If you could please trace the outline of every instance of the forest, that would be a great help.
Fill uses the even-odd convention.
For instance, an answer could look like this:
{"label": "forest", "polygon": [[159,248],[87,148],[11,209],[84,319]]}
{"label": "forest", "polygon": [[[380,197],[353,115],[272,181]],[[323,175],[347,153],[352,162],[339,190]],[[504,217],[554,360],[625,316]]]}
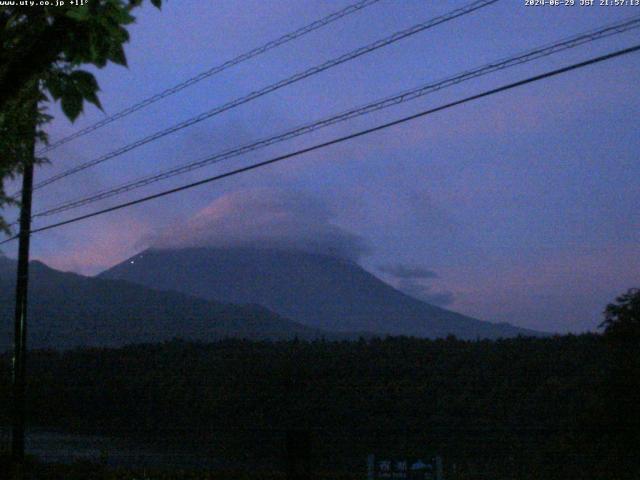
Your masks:
{"label": "forest", "polygon": [[[32,351],[29,358],[28,417],[34,426],[63,431],[105,434],[157,440],[165,445],[189,445],[250,469],[278,469],[286,435],[294,432],[308,439],[313,468],[327,472],[363,472],[368,452],[392,456],[442,455],[448,478],[542,478],[571,478],[588,473],[595,478],[636,478],[637,460],[629,453],[637,451],[638,403],[640,357],[635,339],[624,336],[587,334],[537,338],[520,338],[491,341],[462,341],[452,337],[436,340],[395,337],[348,342],[324,341],[257,342],[228,340],[205,344],[176,340],[159,344],[134,345],[115,349],[79,349],[68,351]],[[9,424],[10,356],[3,355],[0,382],[0,423]]]}

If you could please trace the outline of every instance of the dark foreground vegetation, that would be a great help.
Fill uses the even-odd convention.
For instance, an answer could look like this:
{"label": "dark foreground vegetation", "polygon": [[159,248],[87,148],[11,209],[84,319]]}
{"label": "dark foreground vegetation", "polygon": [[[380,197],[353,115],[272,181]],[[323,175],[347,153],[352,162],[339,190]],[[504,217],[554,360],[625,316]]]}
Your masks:
{"label": "dark foreground vegetation", "polygon": [[[178,341],[155,345],[139,345],[116,349],[83,349],[66,352],[36,351],[30,354],[29,417],[34,425],[57,430],[121,435],[208,452],[231,465],[242,465],[251,471],[278,470],[282,464],[286,431],[304,431],[311,439],[311,462],[317,470],[364,475],[365,456],[373,451],[391,457],[441,453],[449,478],[576,478],[587,473],[593,478],[637,478],[639,362],[638,341],[626,332],[622,335],[590,335],[469,342],[452,338],[434,341],[402,338],[353,342],[264,342],[224,341],[212,344],[197,344]],[[9,356],[1,357],[3,375],[0,379],[1,423],[9,423]],[[94,478],[127,478],[112,471],[108,475],[96,467]],[[219,478],[215,476],[181,476],[176,473],[149,478]]]}
{"label": "dark foreground vegetation", "polygon": [[[29,458],[26,472],[28,479],[47,480],[287,480],[285,472],[271,471],[252,472],[235,470],[219,470],[213,471],[191,470],[172,470],[133,468],[109,468],[100,464],[85,462],[77,462],[71,465],[57,464],[46,464]],[[331,480],[362,480],[363,474],[333,473],[325,473],[312,478]],[[10,459],[8,455],[0,456],[0,480],[10,479],[9,474],[5,477],[2,473],[10,471]]]}

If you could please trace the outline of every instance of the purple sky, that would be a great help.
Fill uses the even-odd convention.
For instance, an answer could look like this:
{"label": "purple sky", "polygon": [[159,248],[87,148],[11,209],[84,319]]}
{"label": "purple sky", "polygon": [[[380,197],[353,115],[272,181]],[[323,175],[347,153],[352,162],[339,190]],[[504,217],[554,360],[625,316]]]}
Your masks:
{"label": "purple sky", "polygon": [[[640,112],[640,55],[635,54],[443,112],[422,120],[154,202],[33,236],[33,256],[57,268],[94,274],[140,251],[152,241],[211,212],[223,212],[212,224],[261,222],[267,230],[272,216],[280,234],[297,238],[296,224],[309,231],[334,232],[367,246],[359,251],[359,262],[382,278],[412,294],[481,319],[558,332],[592,330],[599,322],[604,305],[627,288],[640,285],[640,140],[638,119]],[[640,13],[640,7],[524,7],[524,0],[504,0],[495,5],[410,38],[286,88],[38,191],[34,200],[36,210],[274,133],[537,46]],[[97,72],[106,113],[111,114],[225,60],[345,6],[350,1],[230,0],[199,2],[172,0],[159,12],[147,6],[140,13],[127,50],[130,68],[110,67]],[[205,81],[151,107],[51,152],[52,165],[37,171],[38,180],[394,32],[467,3],[462,1],[383,0],[379,4]],[[636,43],[640,29],[460,85],[421,99],[182,176],[99,204],[107,206],[263,159],[414,112],[540,72]],[[56,106],[50,136],[53,141],[105,116],[92,107],[73,126],[63,119]],[[35,227],[93,210],[94,206],[35,222]],[[259,195],[288,201],[261,202]],[[314,214],[297,207],[296,197]],[[14,245],[4,251],[14,257]],[[245,195],[255,203],[239,202]]]}

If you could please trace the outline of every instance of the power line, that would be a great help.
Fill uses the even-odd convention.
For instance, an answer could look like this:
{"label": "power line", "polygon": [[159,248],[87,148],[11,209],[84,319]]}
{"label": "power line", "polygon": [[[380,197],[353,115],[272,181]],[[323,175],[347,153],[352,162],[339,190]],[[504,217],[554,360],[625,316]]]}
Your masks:
{"label": "power line", "polygon": [[222,105],[163,130],[157,132],[95,159],[86,162],[51,177],[34,185],[34,190],[38,189],[86,169],[121,155],[134,149],[186,128],[229,110],[309,77],[379,49],[438,25],[468,14],[497,2],[498,0],[477,0],[469,4],[432,19],[396,33],[316,66],[279,81],[264,88],[235,99]]}
{"label": "power line", "polygon": [[265,53],[273,49],[321,28],[349,15],[360,11],[380,1],[381,0],[363,0],[339,10],[296,30],[224,62],[159,93],[143,100],[95,123],[73,133],[39,150],[37,154],[43,154],[71,141],[94,131],[102,127],[127,116],[148,106],[185,89],[205,79],[213,76],[229,68]]}
{"label": "power line", "polygon": [[[49,230],[139,204],[175,193],[233,176],[253,170],[285,160],[376,132],[460,105],[545,79],[624,55],[639,51],[640,44],[551,71],[499,87],[430,109],[345,136],[339,137],[332,140],[286,154],[198,181],[150,195],[77,217],[31,230],[30,234]],[[19,237],[15,236],[0,242],[0,246]]]}
{"label": "power line", "polygon": [[580,34],[496,61],[445,79],[418,87],[341,113],[315,122],[300,126],[286,132],[231,149],[154,174],[142,177],[111,188],[100,191],[91,195],[68,201],[34,214],[34,218],[48,216],[77,208],[127,192],[172,177],[281,142],[341,122],[410,101],[436,91],[500,70],[535,60],[597,40],[621,33],[640,27],[640,15],[632,18]]}

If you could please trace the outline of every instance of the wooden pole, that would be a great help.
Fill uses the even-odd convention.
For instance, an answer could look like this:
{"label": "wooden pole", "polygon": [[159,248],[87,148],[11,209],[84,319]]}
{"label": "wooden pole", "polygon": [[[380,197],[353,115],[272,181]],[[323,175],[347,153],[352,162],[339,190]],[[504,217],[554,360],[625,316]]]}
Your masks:
{"label": "wooden pole", "polygon": [[[28,278],[32,199],[35,137],[35,127],[28,147],[29,157],[24,159],[21,201],[19,242],[15,308],[14,339],[13,374],[13,409],[12,442],[12,461],[15,480],[21,480],[25,478],[24,468],[25,446],[25,422],[26,414],[25,397],[26,375],[27,327]],[[37,114],[37,103],[34,104],[34,128]]]}

